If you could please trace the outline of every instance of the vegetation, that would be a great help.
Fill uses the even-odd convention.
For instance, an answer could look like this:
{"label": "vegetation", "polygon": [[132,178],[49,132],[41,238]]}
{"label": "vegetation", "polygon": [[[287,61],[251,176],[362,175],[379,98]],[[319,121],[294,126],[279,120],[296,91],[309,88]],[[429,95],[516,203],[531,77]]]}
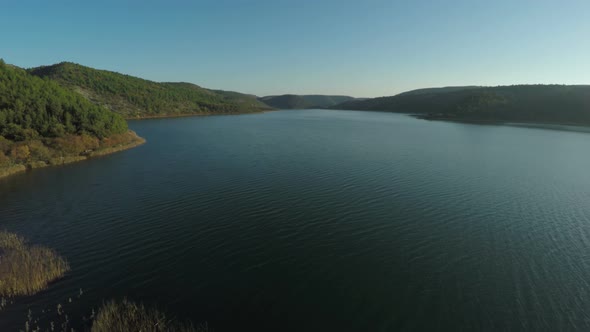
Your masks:
{"label": "vegetation", "polygon": [[63,276],[69,269],[68,263],[54,251],[48,248],[39,246],[29,246],[24,239],[15,234],[3,231],[0,231],[0,296],[7,297],[11,297],[21,295],[32,295],[46,288],[49,282],[53,281]]}
{"label": "vegetation", "polygon": [[142,117],[173,116],[193,114],[217,114],[244,113],[271,109],[266,105],[260,102],[251,96],[232,92],[209,90],[190,83],[159,83],[110,71],[95,69],[67,62],[30,69],[29,73],[40,77],[52,79],[77,92],[91,101],[129,118]]}
{"label": "vegetation", "polygon": [[153,308],[147,308],[140,304],[136,304],[125,299],[119,302],[113,301],[107,303],[100,309],[92,325],[91,332],[124,332],[131,331],[154,332],[164,331],[193,332],[205,332],[209,330],[206,325],[195,328],[189,324],[182,324],[174,321],[167,318],[165,314]]}
{"label": "vegetation", "polygon": [[116,134],[101,138],[96,137],[88,134],[74,135],[66,135],[59,137],[52,138],[44,137],[37,137],[20,141],[9,140],[0,135],[0,178],[29,169],[38,168],[55,165],[61,165],[86,159],[130,148],[141,144],[146,141],[131,131],[128,131],[121,134]]}
{"label": "vegetation", "polygon": [[302,95],[303,98],[311,104],[313,108],[324,108],[332,106],[347,101],[353,100],[356,98],[348,96],[330,95]]}
{"label": "vegetation", "polygon": [[353,97],[345,96],[310,95],[294,95],[289,94],[285,95],[261,97],[260,100],[272,107],[280,109],[298,109],[321,108],[331,107],[337,104],[355,99]]}
{"label": "vegetation", "polygon": [[0,178],[26,169],[66,163],[85,159],[90,156],[134,146],[144,142],[135,133],[128,131],[127,123],[121,116],[90,102],[78,94],[61,87],[58,83],[30,75],[24,70],[6,64],[0,59]]}
{"label": "vegetation", "polygon": [[240,93],[232,91],[218,90],[210,90],[224,97],[226,101],[230,102],[237,103],[239,107],[248,110],[263,111],[267,111],[275,109],[257,98],[257,96],[253,95]]}
{"label": "vegetation", "polygon": [[[181,323],[166,316],[163,312],[134,303],[125,299],[121,301],[111,301],[103,305],[96,315],[93,308],[91,316],[78,318],[69,316],[66,311],[68,305],[74,305],[73,300],[82,296],[83,292],[81,288],[78,294],[69,298],[64,304],[58,303],[55,311],[43,309],[42,314],[55,312],[47,317],[39,317],[29,310],[24,326],[24,331],[61,331],[65,332],[74,331],[72,327],[81,324],[95,332],[101,332],[154,331],[205,332],[209,331],[207,324],[201,325],[196,328],[189,323]],[[47,287],[49,283],[63,277],[65,273],[69,271],[69,264],[53,250],[42,246],[31,246],[22,237],[10,232],[0,231],[0,311],[7,305],[7,298],[18,296],[33,295]],[[47,325],[43,330],[42,325]]]}
{"label": "vegetation", "polygon": [[80,96],[65,89],[55,82],[30,75],[24,70],[6,64],[0,59],[0,135],[13,140],[35,139],[41,136],[46,137],[61,137],[65,135],[86,134],[102,138],[114,134],[120,134],[127,131],[127,124],[122,117],[89,102]]}
{"label": "vegetation", "polygon": [[374,98],[362,101],[351,101],[334,106],[335,109],[346,109],[384,111],[410,113],[429,119],[446,119],[464,121],[504,122],[526,122],[583,125],[590,125],[590,86],[542,85],[518,85],[514,86],[484,87],[460,87],[416,90],[391,97]]}

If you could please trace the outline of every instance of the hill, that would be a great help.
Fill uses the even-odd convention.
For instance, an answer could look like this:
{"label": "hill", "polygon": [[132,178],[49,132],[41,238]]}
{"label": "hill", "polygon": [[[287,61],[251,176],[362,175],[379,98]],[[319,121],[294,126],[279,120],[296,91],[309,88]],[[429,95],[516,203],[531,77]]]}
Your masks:
{"label": "hill", "polygon": [[102,154],[139,144],[144,141],[128,130],[126,121],[121,116],[94,104],[77,94],[48,79],[42,79],[29,74],[25,70],[6,64],[0,59],[0,177],[29,168],[45,166],[51,164],[59,164],[71,161],[84,159],[91,155]]}
{"label": "hill", "polygon": [[524,122],[590,125],[590,86],[584,85],[567,86],[563,85],[517,85],[513,86],[483,87],[462,87],[431,89],[412,91],[394,96],[376,98],[360,101],[350,101],[331,107],[335,109],[366,110],[396,112],[417,114],[420,118],[486,122]]}
{"label": "hill", "polygon": [[450,86],[448,87],[426,88],[412,90],[398,94],[398,96],[418,95],[435,94],[468,90],[483,88],[480,86]]}
{"label": "hill", "polygon": [[326,108],[348,101],[355,99],[355,98],[348,96],[313,95],[299,95],[285,94],[287,95],[273,96],[268,96],[260,98],[261,101],[272,107],[280,109],[297,109],[320,108]]}
{"label": "hill", "polygon": [[405,92],[392,96],[363,99],[357,99],[348,101],[332,106],[333,109],[357,110],[389,111],[393,112],[422,113],[430,110],[430,107],[437,107],[438,97],[447,93],[478,89],[480,87],[467,86],[463,87],[453,87],[431,88],[418,89]]}
{"label": "hill", "polygon": [[248,95],[240,94],[235,92],[215,91],[203,88],[197,85],[189,83],[159,83],[110,71],[96,69],[68,62],[63,62],[58,64],[29,69],[29,73],[40,77],[52,79],[69,88],[79,93],[91,101],[129,118],[187,115],[192,114],[215,114],[246,113],[270,109],[269,107]]}
{"label": "hill", "polygon": [[258,99],[258,97],[254,95],[239,93],[239,92],[220,90],[210,90],[224,97],[228,102],[232,102],[247,108],[247,109],[262,110],[262,111],[267,110],[272,110],[273,108]]}

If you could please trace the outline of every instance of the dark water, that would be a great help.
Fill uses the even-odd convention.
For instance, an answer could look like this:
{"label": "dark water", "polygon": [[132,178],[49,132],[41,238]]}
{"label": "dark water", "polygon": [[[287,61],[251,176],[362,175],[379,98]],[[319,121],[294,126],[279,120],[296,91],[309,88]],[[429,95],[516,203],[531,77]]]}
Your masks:
{"label": "dark water", "polygon": [[37,296],[21,299],[0,314],[0,331],[23,328],[27,309],[48,308],[84,289],[84,295],[68,308],[72,316],[80,316],[107,299],[125,297],[157,305],[183,319],[208,323],[217,331],[349,331],[444,330],[590,330],[590,133],[498,126],[487,126],[425,121],[394,114],[310,110],[277,112],[255,115],[186,118],[132,122],[130,126],[149,141],[145,146],[88,162],[24,174],[0,181],[0,227],[23,234],[34,242],[54,247],[70,261],[72,273]]}

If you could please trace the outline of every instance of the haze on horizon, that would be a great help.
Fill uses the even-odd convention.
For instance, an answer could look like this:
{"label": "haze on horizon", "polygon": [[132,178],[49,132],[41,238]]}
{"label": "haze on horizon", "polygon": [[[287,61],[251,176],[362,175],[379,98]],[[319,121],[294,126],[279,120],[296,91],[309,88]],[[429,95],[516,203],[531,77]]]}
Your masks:
{"label": "haze on horizon", "polygon": [[590,71],[588,34],[590,30],[590,2],[584,0],[552,1],[545,0],[533,1],[390,1],[295,1],[273,0],[243,1],[214,0],[198,1],[105,1],[89,3],[71,1],[57,2],[8,0],[0,14],[0,27],[4,32],[1,59],[24,68],[69,61],[101,69],[111,70],[156,81],[187,81],[209,88],[231,90],[263,96],[289,93],[300,94],[334,94],[367,97],[384,96],[422,87],[467,85],[554,84],[589,84]]}

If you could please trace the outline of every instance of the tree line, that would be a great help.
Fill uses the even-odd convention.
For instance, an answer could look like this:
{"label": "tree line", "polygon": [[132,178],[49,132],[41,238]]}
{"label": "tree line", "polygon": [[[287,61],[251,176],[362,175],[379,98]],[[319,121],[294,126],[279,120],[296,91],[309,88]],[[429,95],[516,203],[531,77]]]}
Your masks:
{"label": "tree line", "polygon": [[102,138],[115,134],[121,134],[127,131],[127,123],[121,116],[90,102],[80,95],[61,87],[58,83],[31,75],[24,70],[7,64],[0,60],[0,135],[11,140],[19,141],[41,137],[61,137],[67,135],[73,135],[86,134]]}

